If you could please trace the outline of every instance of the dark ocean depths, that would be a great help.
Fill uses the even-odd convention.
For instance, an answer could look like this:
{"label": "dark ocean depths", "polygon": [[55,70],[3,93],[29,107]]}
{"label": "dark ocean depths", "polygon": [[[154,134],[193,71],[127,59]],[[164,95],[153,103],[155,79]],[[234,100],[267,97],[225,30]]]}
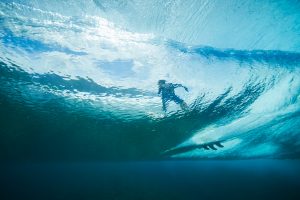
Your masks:
{"label": "dark ocean depths", "polygon": [[[50,1],[0,0],[0,195],[0,199],[300,199],[300,11],[300,3],[296,0],[284,0],[259,2],[250,0],[150,0],[106,0]],[[180,88],[176,89],[176,94],[186,102],[189,107],[188,111],[183,111],[174,102],[170,102],[166,114],[162,110],[161,99],[158,95],[157,82],[161,79],[188,86],[189,93]]]}

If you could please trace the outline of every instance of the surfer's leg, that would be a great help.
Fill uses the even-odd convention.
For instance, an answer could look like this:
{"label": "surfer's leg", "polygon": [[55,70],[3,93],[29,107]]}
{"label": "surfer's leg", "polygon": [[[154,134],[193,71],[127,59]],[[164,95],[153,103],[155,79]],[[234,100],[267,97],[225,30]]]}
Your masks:
{"label": "surfer's leg", "polygon": [[185,111],[189,110],[188,109],[188,105],[184,102],[183,101],[180,105],[181,109]]}
{"label": "surfer's leg", "polygon": [[188,107],[186,103],[181,99],[177,96],[174,96],[172,99],[175,103],[180,105],[181,109],[186,111],[187,109],[188,111]]}
{"label": "surfer's leg", "polygon": [[163,98],[162,99],[162,108],[165,113],[167,111],[166,106],[167,106],[166,103],[167,105],[167,100]]}

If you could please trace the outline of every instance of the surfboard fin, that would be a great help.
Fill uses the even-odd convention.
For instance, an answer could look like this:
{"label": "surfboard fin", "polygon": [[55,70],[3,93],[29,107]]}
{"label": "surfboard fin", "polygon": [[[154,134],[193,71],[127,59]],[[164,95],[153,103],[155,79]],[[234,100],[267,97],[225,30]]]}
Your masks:
{"label": "surfboard fin", "polygon": [[208,145],[210,149],[216,150],[218,149],[214,147],[214,144],[210,144]]}
{"label": "surfboard fin", "polygon": [[207,150],[209,150],[209,147],[207,145],[203,145],[202,147]]}
{"label": "surfboard fin", "polygon": [[216,150],[219,148],[217,147],[221,148],[225,147],[220,143],[223,141],[216,141],[218,142],[205,143],[207,144],[199,145],[198,149],[199,148],[204,148],[206,150]]}
{"label": "surfboard fin", "polygon": [[221,148],[225,147],[219,142],[216,142],[215,145]]}

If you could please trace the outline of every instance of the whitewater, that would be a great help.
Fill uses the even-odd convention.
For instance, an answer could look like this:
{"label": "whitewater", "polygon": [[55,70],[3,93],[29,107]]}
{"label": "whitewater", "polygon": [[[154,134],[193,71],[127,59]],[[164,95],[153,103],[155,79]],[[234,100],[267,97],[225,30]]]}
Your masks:
{"label": "whitewater", "polygon": [[[249,0],[237,1],[183,1],[179,0],[169,1],[158,0],[154,1],[133,0],[129,1],[51,1],[47,2],[35,1],[11,1],[1,0],[0,5],[0,122],[2,129],[0,136],[1,155],[4,160],[65,160],[182,159],[205,159],[214,158],[223,159],[268,158],[299,158],[300,154],[300,7],[299,1],[265,1],[259,4]],[[162,110],[161,99],[158,95],[157,80],[164,79],[170,82],[186,85],[189,89],[188,93],[181,89],[176,89],[176,93],[191,107],[188,112],[183,112],[177,104],[170,103],[166,115]]]}

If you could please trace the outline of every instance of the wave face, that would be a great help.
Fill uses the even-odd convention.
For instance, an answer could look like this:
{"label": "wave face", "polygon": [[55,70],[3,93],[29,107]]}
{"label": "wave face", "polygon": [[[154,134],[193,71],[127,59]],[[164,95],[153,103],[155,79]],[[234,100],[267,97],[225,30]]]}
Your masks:
{"label": "wave face", "polygon": [[[259,4],[250,0],[240,1],[185,1],[120,1],[48,1],[0,1],[0,123],[1,127],[0,144],[2,160],[113,160],[179,158],[232,158],[236,159],[253,158],[300,158],[300,67],[300,5],[298,1],[265,1]],[[176,89],[176,93],[189,105],[189,111],[181,111],[178,105],[170,103],[166,115],[161,108],[161,100],[157,93],[157,82],[160,78],[171,82],[186,85],[189,89],[188,93],[181,89]]]}

